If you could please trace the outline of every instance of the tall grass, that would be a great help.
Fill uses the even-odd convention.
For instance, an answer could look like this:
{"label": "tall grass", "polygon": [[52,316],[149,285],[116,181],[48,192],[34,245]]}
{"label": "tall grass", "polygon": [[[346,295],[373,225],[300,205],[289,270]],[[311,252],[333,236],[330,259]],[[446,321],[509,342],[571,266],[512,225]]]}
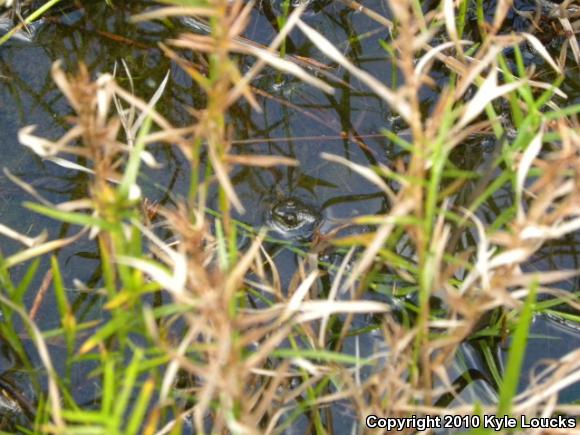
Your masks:
{"label": "tall grass", "polygon": [[[75,113],[71,129],[56,141],[35,136],[32,126],[20,130],[20,141],[40,156],[70,169],[90,173],[87,198],[54,205],[35,194],[37,201],[26,205],[32,211],[75,226],[79,232],[66,239],[31,238],[2,226],[0,233],[25,245],[21,251],[0,258],[1,310],[0,334],[24,368],[34,369],[22,337],[30,337],[44,369],[35,371],[37,399],[12,398],[23,415],[19,430],[31,433],[179,433],[191,422],[196,432],[279,433],[303,420],[311,433],[346,432],[333,425],[332,411],[345,405],[361,428],[367,414],[389,417],[482,413],[544,415],[578,412],[577,405],[560,405],[557,393],[579,380],[578,350],[554,362],[522,393],[517,390],[532,317],[537,312],[559,313],[564,304],[578,310],[578,294],[561,291],[551,285],[577,275],[577,269],[526,273],[525,263],[543,246],[580,228],[578,185],[580,138],[577,119],[578,104],[561,108],[561,73],[568,67],[564,57],[554,61],[535,36],[500,33],[509,3],[500,1],[492,23],[485,23],[480,1],[479,41],[465,41],[467,2],[444,1],[439,8],[424,13],[418,1],[391,0],[392,21],[351,0],[343,2],[387,27],[392,37],[383,45],[393,58],[401,78],[398,88],[389,87],[353,64],[319,32],[300,19],[303,5],[284,18],[281,34],[266,48],[248,43],[241,37],[252,10],[252,2],[216,0],[209,2],[169,2],[180,5],[149,11],[135,19],[157,19],[186,13],[208,24],[209,34],[185,34],[164,43],[162,49],[206,92],[207,104],[190,126],[173,126],[154,109],[165,81],[149,103],[123,90],[108,73],[94,80],[81,64],[76,74],[66,74],[56,62],[52,76]],[[359,216],[351,223],[375,228],[369,233],[341,238],[322,235],[300,265],[294,290],[282,289],[274,261],[264,245],[266,231],[251,231],[251,244],[242,250],[238,236],[242,227],[232,217],[232,210],[245,211],[229,176],[234,165],[272,166],[298,163],[278,156],[234,156],[227,112],[238,98],[244,98],[257,110],[261,110],[249,82],[267,65],[329,92],[333,89],[278,48],[291,28],[297,28],[326,56],[349,72],[393,109],[408,127],[409,141],[396,138],[407,153],[391,164],[366,167],[328,153],[322,157],[335,164],[345,165],[382,190],[393,206],[383,215]],[[506,371],[487,358],[499,387],[499,402],[441,406],[439,400],[446,394],[457,397],[462,393],[447,372],[461,344],[486,336],[506,341],[514,330]],[[103,269],[98,288],[83,288],[103,296],[104,313],[97,321],[78,321],[71,309],[56,250],[81,240],[95,240]],[[159,141],[179,148],[191,165],[188,197],[172,209],[149,204],[138,185],[141,166],[156,163],[146,147]],[[53,291],[62,323],[53,331],[40,331],[23,301],[44,257],[50,258],[50,272],[45,291]],[[496,149],[482,174],[457,168],[449,157],[469,136],[494,135]],[[314,291],[323,273],[317,258],[323,243],[351,249],[335,272],[327,294]],[[523,63],[519,46],[531,44],[559,76],[552,84],[535,81]],[[436,63],[448,68],[450,79],[430,114],[421,110],[420,90],[433,83],[429,73]],[[90,407],[75,400],[73,373],[88,362],[94,363],[93,376],[100,392]],[[403,313],[366,296],[380,290],[385,275],[396,284],[389,294],[407,293]],[[512,196],[493,222],[485,222],[485,207],[504,188]],[[362,359],[357,343],[369,330],[382,342],[372,354]],[[46,345],[50,337],[61,337],[65,344],[65,370],[55,369],[55,350]],[[516,134],[498,120],[497,104],[506,99]],[[219,190],[219,210],[207,212],[207,196],[212,184]],[[237,64],[239,54],[257,58],[245,76]],[[188,53],[203,53],[205,62],[201,67],[188,61]],[[12,270],[18,266],[27,270],[21,282],[13,282]],[[346,340],[355,340],[355,353],[346,351]],[[551,296],[550,303],[539,303],[535,295]],[[369,325],[361,330],[355,320],[364,317]],[[209,157],[206,166],[199,159],[204,149]],[[434,34],[446,41],[430,46]],[[513,48],[514,62],[503,53]]]}

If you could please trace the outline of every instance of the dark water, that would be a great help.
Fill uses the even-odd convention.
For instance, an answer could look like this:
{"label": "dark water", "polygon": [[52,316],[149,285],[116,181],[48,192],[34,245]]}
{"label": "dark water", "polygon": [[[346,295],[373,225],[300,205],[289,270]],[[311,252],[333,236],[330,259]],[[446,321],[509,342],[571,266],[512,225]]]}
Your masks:
{"label": "dark water", "polygon": [[[247,213],[235,217],[257,227],[264,223],[264,205],[271,197],[294,196],[318,208],[325,222],[323,230],[354,216],[386,212],[390,205],[386,197],[363,178],[345,167],[320,158],[323,152],[337,155],[363,165],[387,164],[404,152],[381,134],[382,128],[398,132],[406,128],[389,107],[343,69],[332,64],[298,32],[292,32],[288,47],[290,54],[308,57],[327,65],[334,94],[328,95],[295,79],[266,69],[254,83],[263,112],[258,114],[242,100],[233,107],[229,121],[233,127],[235,152],[246,155],[263,154],[292,157],[300,161],[299,167],[254,168],[244,167],[232,171],[231,178]],[[119,82],[128,88],[129,83],[119,63],[124,59],[133,74],[135,93],[147,100],[169,70],[170,80],[157,108],[176,127],[193,122],[186,107],[203,108],[204,97],[184,72],[162,55],[156,43],[186,29],[176,21],[173,26],[157,23],[127,24],[127,16],[143,10],[143,3],[135,1],[117,2],[113,10],[100,1],[84,2],[84,10],[66,2],[33,27],[33,35],[21,35],[0,47],[0,121],[2,166],[34,185],[44,197],[55,203],[85,197],[86,176],[42,160],[17,142],[18,129],[29,124],[37,124],[36,135],[57,139],[69,126],[65,117],[73,113],[51,79],[50,70],[53,61],[60,59],[66,71],[75,71],[79,61],[85,62],[92,74],[112,72],[117,65]],[[315,2],[303,20],[325,35],[356,65],[388,84],[400,77],[378,42],[389,37],[388,30],[337,1]],[[164,166],[162,170],[147,170],[141,181],[145,192],[151,199],[167,205],[188,190],[189,166],[176,148],[153,146],[151,150]],[[25,210],[20,203],[32,199],[0,175],[0,222],[22,232],[35,235],[47,227],[53,238],[74,234],[79,229],[55,223]],[[534,321],[522,382],[524,386],[536,362],[547,355],[555,359],[579,347],[579,332],[539,315]],[[96,287],[100,279],[100,266],[94,242],[82,241],[58,253],[68,288],[74,278]],[[542,249],[527,266],[531,270],[578,268],[578,235],[574,234]],[[456,165],[471,170],[483,167],[493,152],[496,143],[487,137],[465,142],[451,156]],[[487,395],[492,402],[495,390],[477,343],[464,346],[465,361],[452,369],[457,376],[473,368],[481,373],[483,385],[464,395]],[[255,9],[245,37],[266,44],[271,40],[276,31],[269,18],[272,11]],[[99,296],[71,291],[69,296],[80,320],[99,318],[103,301]],[[422,94],[422,107],[428,114],[447,80],[447,69],[435,67],[432,74],[437,86],[433,89],[426,88]],[[491,223],[512,197],[507,186],[483,206],[478,215]],[[362,356],[370,355],[379,343],[370,333],[346,341],[345,351],[353,352],[356,339]],[[569,104],[580,101],[579,68],[571,68],[563,90],[569,97]],[[296,266],[295,254],[287,251],[279,257],[278,266],[284,279],[289,279]],[[38,319],[42,329],[56,327],[59,323],[56,311],[42,309]],[[552,76],[551,71],[524,45],[524,57],[537,63],[539,75],[547,82]],[[79,399],[89,401],[94,393],[81,370],[76,375],[79,380]],[[519,31],[530,25],[520,16],[511,12],[507,23]],[[579,388],[569,388],[559,397],[563,402],[579,399]],[[384,1],[372,0],[364,2],[368,8],[387,13]],[[496,360],[503,364],[506,353],[497,343],[491,342]],[[3,237],[0,246],[4,254],[14,252],[16,245]],[[467,23],[467,35],[477,39],[476,25],[472,21]],[[569,281],[560,284],[563,289],[577,291],[578,281]],[[515,2],[520,10],[533,10],[532,2]],[[376,293],[367,297],[386,301],[384,294]],[[21,276],[24,269],[16,267],[13,275]],[[363,328],[369,319],[361,318],[357,320]],[[485,2],[492,14],[495,2]],[[49,296],[44,307],[55,306]],[[251,65],[250,59],[241,59],[242,64]],[[274,13],[279,4],[274,1],[271,6]]]}

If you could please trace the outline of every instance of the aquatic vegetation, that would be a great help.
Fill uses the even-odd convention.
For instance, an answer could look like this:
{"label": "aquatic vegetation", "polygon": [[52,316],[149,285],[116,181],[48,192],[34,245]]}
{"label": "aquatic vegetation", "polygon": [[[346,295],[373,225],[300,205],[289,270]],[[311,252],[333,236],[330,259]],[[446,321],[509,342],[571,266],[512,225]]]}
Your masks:
{"label": "aquatic vegetation", "polygon": [[[578,345],[563,355],[545,355],[537,371],[525,367],[525,357],[535,342],[534,318],[557,319],[578,340],[579,310],[576,255],[557,263],[547,251],[578,234],[580,227],[580,105],[569,101],[569,71],[578,71],[575,13],[568,1],[555,12],[537,11],[563,30],[563,48],[547,49],[537,24],[516,32],[514,20],[535,20],[536,16],[500,0],[492,11],[482,1],[426,2],[391,0],[387,10],[348,0],[333,2],[280,2],[271,10],[284,12],[269,42],[249,40],[246,31],[255,16],[269,18],[253,1],[171,1],[169,7],[145,2],[130,25],[152,25],[160,34],[180,22],[186,31],[158,43],[161,51],[177,67],[155,82],[147,98],[137,94],[131,65],[125,60],[113,72],[96,74],[83,62],[71,73],[62,60],[54,62],[50,75],[70,108],[62,133],[49,137],[36,126],[20,126],[19,142],[44,162],[81,176],[65,200],[8,171],[5,175],[35,199],[24,204],[30,212],[62,225],[58,234],[37,231],[37,236],[0,224],[0,234],[23,248],[3,251],[0,261],[0,336],[14,368],[26,372],[30,391],[19,395],[8,370],[0,375],[0,387],[7,397],[0,407],[13,410],[2,430],[36,433],[281,433],[290,429],[313,433],[365,432],[365,425],[399,422],[411,434],[428,421],[442,429],[477,429],[517,418],[554,417],[570,428],[579,406],[563,396],[580,380]],[[381,78],[366,68],[358,46],[372,35],[353,32],[345,42],[309,21],[333,7],[342,7],[343,17],[365,18],[382,32],[373,47]],[[176,152],[186,168],[183,192],[168,191],[153,200],[153,188],[170,161],[162,151]],[[298,112],[313,125],[302,122],[294,137],[275,135],[239,112],[262,113],[268,127]],[[293,77],[311,90],[282,96],[261,90],[255,81],[263,74],[281,87]],[[81,280],[62,252],[76,248],[95,265],[93,276]],[[163,102],[167,91],[179,96],[194,89],[200,93],[179,118]],[[385,110],[376,133],[359,133],[360,119],[375,116],[360,100],[371,99]],[[291,192],[272,201],[248,199],[249,184],[256,196],[278,190]],[[58,310],[58,323],[44,327],[38,317],[42,310]],[[336,125],[323,111],[349,99]],[[235,129],[244,123],[264,137],[242,137]],[[97,300],[98,310],[79,310],[88,296]],[[173,87],[178,73],[186,77],[190,88]],[[319,111],[313,110],[310,98],[326,98]],[[339,145],[321,152],[316,146],[326,140]],[[79,388],[90,389],[89,403],[80,399]],[[353,179],[372,187],[358,194]],[[316,170],[299,172],[317,158]],[[325,189],[343,190],[340,195],[325,196]],[[294,190],[307,193],[311,201],[294,194]],[[107,38],[130,43],[108,32]],[[272,100],[280,105],[269,115]]]}

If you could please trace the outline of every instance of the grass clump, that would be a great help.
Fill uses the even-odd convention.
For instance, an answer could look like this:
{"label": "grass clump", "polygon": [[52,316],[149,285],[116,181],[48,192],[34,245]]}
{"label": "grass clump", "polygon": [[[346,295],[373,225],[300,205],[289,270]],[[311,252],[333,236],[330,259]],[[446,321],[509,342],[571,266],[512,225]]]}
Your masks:
{"label": "grass clump", "polygon": [[[351,62],[325,36],[301,19],[304,5],[292,10],[285,1],[283,27],[268,48],[242,39],[253,6],[251,2],[216,0],[209,2],[170,2],[179,5],[144,12],[136,21],[188,14],[202,23],[207,32],[185,34],[164,43],[161,48],[205,92],[207,105],[193,112],[194,124],[175,127],[154,109],[167,82],[167,77],[148,103],[123,89],[107,73],[94,80],[81,64],[77,75],[67,75],[56,62],[52,76],[74,111],[71,129],[54,142],[34,135],[32,126],[21,129],[20,141],[44,159],[87,174],[86,198],[52,205],[22,181],[12,178],[37,198],[28,209],[80,229],[73,236],[47,241],[44,234],[34,239],[1,226],[0,233],[25,245],[25,249],[0,259],[2,337],[35,382],[36,399],[12,396],[22,415],[13,425],[31,433],[181,433],[188,424],[197,432],[278,433],[301,423],[312,433],[345,432],[334,425],[333,412],[344,409],[358,431],[368,415],[386,416],[480,414],[544,416],[577,412],[577,405],[559,404],[558,393],[578,380],[577,350],[552,362],[524,391],[517,392],[533,316],[542,313],[565,317],[577,325],[578,292],[565,292],[554,285],[577,275],[577,270],[530,271],[526,265],[541,248],[578,230],[579,105],[562,106],[562,74],[569,66],[566,54],[554,60],[535,35],[503,32],[508,3],[500,2],[489,24],[479,3],[477,36],[466,29],[468,2],[442,2],[441,7],[424,11],[418,1],[391,0],[392,20],[353,1],[343,2],[389,29],[384,51],[394,57],[398,87],[389,87]],[[405,126],[406,140],[387,130],[404,152],[388,165],[364,166],[331,153],[322,156],[331,163],[344,165],[380,189],[391,206],[384,214],[355,217],[351,224],[373,228],[364,233],[335,238],[341,228],[317,236],[301,260],[292,285],[284,289],[263,230],[249,230],[250,242],[243,248],[239,237],[244,228],[232,216],[245,210],[229,176],[236,165],[264,167],[299,164],[286,156],[234,154],[227,112],[240,97],[261,111],[250,83],[267,65],[329,93],[333,88],[292,56],[286,56],[285,37],[296,28],[320,51],[383,100]],[[139,184],[142,165],[158,165],[147,146],[160,142],[179,148],[191,166],[187,196],[172,208],[148,203]],[[57,251],[80,241],[97,243],[102,274],[95,286],[76,282],[76,290],[99,294],[104,311],[96,320],[77,319],[71,307]],[[460,396],[466,385],[450,378],[450,368],[466,343],[480,342],[491,373],[492,398],[463,404]],[[40,293],[53,290],[61,323],[52,330],[41,331],[23,302],[44,257],[51,258]],[[453,151],[471,138],[492,137],[494,149],[482,172],[464,170],[452,162]],[[553,70],[556,78],[550,84],[536,79],[522,61],[521,46],[531,45]],[[434,83],[431,73],[436,64],[450,72],[433,110],[424,113],[420,92]],[[76,400],[72,375],[85,366],[99,387],[90,406]],[[489,348],[513,334],[505,371],[494,359]],[[321,260],[328,245],[348,251],[330,273]],[[55,337],[65,341],[65,367],[54,367],[54,352],[46,342]],[[362,358],[359,346],[366,334],[373,334],[377,348]],[[240,55],[257,59],[245,74],[239,68]],[[218,210],[207,211],[211,188],[218,191]],[[39,361],[34,363],[23,336],[32,340]],[[27,267],[22,282],[14,282],[12,270]],[[497,116],[502,103],[509,120]]]}

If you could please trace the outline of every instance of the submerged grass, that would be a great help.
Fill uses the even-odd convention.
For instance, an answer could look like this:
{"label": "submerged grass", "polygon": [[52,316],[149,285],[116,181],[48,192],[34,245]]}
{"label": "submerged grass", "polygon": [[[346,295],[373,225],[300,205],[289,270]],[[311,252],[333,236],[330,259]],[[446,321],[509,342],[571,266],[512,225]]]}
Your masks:
{"label": "submerged grass", "polygon": [[[560,405],[557,393],[579,381],[578,351],[554,361],[522,391],[518,390],[532,316],[544,313],[559,315],[578,326],[578,303],[578,293],[560,291],[555,284],[578,275],[578,270],[527,271],[526,264],[542,247],[580,229],[579,202],[580,138],[577,105],[562,107],[561,75],[572,61],[563,55],[554,61],[535,36],[500,32],[510,2],[499,2],[492,23],[486,23],[482,2],[477,2],[478,32],[466,28],[468,2],[443,1],[441,7],[424,12],[416,1],[391,0],[392,21],[354,1],[343,2],[389,28],[391,38],[382,44],[399,69],[398,88],[390,87],[353,64],[327,38],[300,18],[304,5],[291,10],[284,1],[281,36],[268,48],[249,44],[241,38],[254,4],[238,1],[169,2],[181,6],[149,11],[138,19],[159,19],[180,13],[202,20],[209,34],[185,34],[164,43],[163,50],[205,91],[208,106],[196,112],[193,126],[173,126],[154,109],[166,80],[149,103],[124,90],[107,73],[94,80],[82,64],[77,75],[66,75],[56,62],[52,76],[75,112],[72,129],[54,142],[34,135],[31,127],[22,128],[19,140],[40,156],[70,169],[90,173],[87,198],[54,205],[43,199],[27,205],[30,210],[80,228],[74,236],[63,239],[32,238],[0,226],[0,233],[26,245],[23,250],[0,259],[1,336],[35,382],[36,399],[10,396],[22,413],[6,427],[30,433],[180,433],[191,423],[196,432],[279,433],[301,420],[309,433],[347,432],[334,426],[333,410],[345,408],[360,432],[366,416],[481,414],[544,416],[577,413],[578,405]],[[272,166],[297,163],[279,156],[234,155],[227,111],[239,97],[261,110],[249,82],[267,65],[329,92],[331,87],[285,52],[284,37],[292,28],[300,30],[314,45],[388,104],[407,127],[405,139],[386,131],[406,152],[389,165],[363,166],[335,155],[323,155],[328,161],[346,166],[382,190],[392,206],[384,215],[355,217],[353,225],[372,225],[374,230],[341,238],[320,233],[303,256],[291,285],[283,289],[264,231],[244,231],[251,240],[244,248],[239,242],[240,229],[231,212],[245,209],[229,177],[234,165]],[[104,311],[102,318],[90,321],[74,318],[56,251],[80,240],[96,241],[103,275],[95,288],[75,282],[76,289],[102,295]],[[141,165],[157,166],[146,146],[159,142],[178,147],[192,166],[188,197],[172,209],[148,204],[138,184]],[[450,378],[449,368],[465,343],[480,341],[497,396],[467,403],[460,397],[464,386]],[[50,283],[62,322],[56,329],[41,332],[23,303],[44,257],[50,258]],[[470,137],[494,136],[496,147],[484,171],[466,171],[452,163],[452,151]],[[528,43],[559,75],[552,83],[537,82],[523,62],[519,46]],[[449,69],[449,80],[431,112],[421,110],[420,91],[434,83],[430,73],[435,64]],[[99,388],[91,405],[76,402],[72,377],[88,362]],[[336,271],[324,270],[323,252],[332,245],[350,250]],[[65,369],[53,367],[54,351],[46,342],[56,337],[65,341]],[[503,192],[510,196],[492,222],[487,219],[487,204]],[[371,332],[379,344],[373,353],[362,358],[358,341]],[[490,347],[511,342],[506,369],[497,362]],[[23,337],[31,339],[44,369],[36,371]],[[219,190],[219,209],[207,212],[207,198],[214,185]],[[245,76],[238,64],[239,54],[258,58]],[[22,266],[28,269],[20,283],[13,282],[11,271]],[[368,299],[369,293],[387,295],[394,306]],[[502,101],[508,109],[506,120],[497,115]],[[199,160],[202,149],[210,158],[206,166]],[[191,53],[202,59],[194,65]]]}

